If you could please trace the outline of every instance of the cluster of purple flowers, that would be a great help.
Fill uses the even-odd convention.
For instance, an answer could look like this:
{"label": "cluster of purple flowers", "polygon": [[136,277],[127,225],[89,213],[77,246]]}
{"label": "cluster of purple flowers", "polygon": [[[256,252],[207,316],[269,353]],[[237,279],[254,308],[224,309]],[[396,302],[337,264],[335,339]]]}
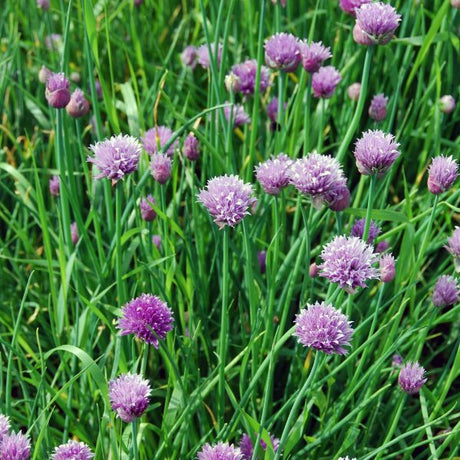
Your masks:
{"label": "cluster of purple flowers", "polygon": [[10,460],[27,460],[30,456],[31,447],[29,437],[24,435],[20,432],[15,433],[14,431],[9,432],[10,428],[10,422],[8,417],[0,413],[0,459]]}

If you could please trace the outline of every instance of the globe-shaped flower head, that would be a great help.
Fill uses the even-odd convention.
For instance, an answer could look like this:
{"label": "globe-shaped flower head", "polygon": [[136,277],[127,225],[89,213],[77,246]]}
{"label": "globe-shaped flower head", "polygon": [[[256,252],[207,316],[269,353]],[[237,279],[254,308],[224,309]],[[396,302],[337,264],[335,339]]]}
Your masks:
{"label": "globe-shaped flower head", "polygon": [[[242,455],[243,460],[252,460],[254,449],[251,439],[248,434],[244,433],[240,441],[239,445]],[[278,451],[279,444],[279,440],[272,435],[270,435],[271,446],[274,452]],[[260,445],[265,452],[267,449],[267,444],[260,438]]]}
{"label": "globe-shaped flower head", "polygon": [[353,331],[350,325],[351,323],[345,315],[331,305],[324,302],[314,304],[307,304],[307,308],[300,311],[295,320],[296,328],[294,333],[297,337],[299,342],[306,347],[311,347],[329,354],[333,353],[342,355],[348,353],[344,346],[350,345],[350,341]]}
{"label": "globe-shaped flower head", "polygon": [[109,382],[109,396],[112,408],[116,412],[118,417],[124,422],[128,423],[133,421],[136,417],[140,417],[145,411],[149,404],[149,397],[151,392],[151,388],[149,382],[141,377],[141,375],[128,373],[129,374],[123,374],[116,379]]}
{"label": "globe-shaped flower head", "polygon": [[78,442],[74,440],[70,440],[65,444],[63,444],[55,448],[55,450],[51,457],[51,460],[90,460],[94,458],[94,454],[91,450],[86,444],[82,442]]}
{"label": "globe-shaped flower head", "polygon": [[182,63],[184,66],[189,67],[193,70],[196,66],[197,51],[196,47],[195,47],[191,45],[189,46],[188,46],[182,51],[181,55],[181,59]]}
{"label": "globe-shaped flower head", "polygon": [[381,281],[385,283],[391,282],[395,276],[395,261],[394,257],[390,254],[386,254],[381,257],[379,261],[380,277]]}
{"label": "globe-shaped flower head", "polygon": [[[236,83],[234,86],[234,91],[247,95],[254,94],[257,71],[257,60],[251,59],[239,64],[232,66],[232,74],[237,78]],[[259,89],[262,93],[269,85],[269,69],[261,64],[260,71],[260,84]]]}
{"label": "globe-shaped flower head", "polygon": [[[353,225],[350,232],[351,236],[362,238],[364,233],[366,220],[365,218],[356,221]],[[380,228],[376,225],[374,221],[371,220],[368,234],[367,243],[372,245],[374,241],[377,236],[378,236],[380,232]]]}
{"label": "globe-shaped flower head", "polygon": [[140,144],[137,139],[131,136],[120,134],[90,146],[90,150],[94,153],[94,157],[88,158],[88,162],[92,163],[100,170],[100,174],[94,177],[97,179],[105,177],[112,180],[113,185],[119,180],[123,179],[125,175],[133,172],[137,170],[140,154],[142,149]]}
{"label": "globe-shaped flower head", "polygon": [[285,154],[281,154],[276,157],[274,157],[256,166],[255,171],[257,180],[259,181],[266,193],[273,195],[278,195],[284,187],[285,188],[289,183],[290,178],[289,175],[289,169],[293,161]]}
{"label": "globe-shaped flower head", "polygon": [[368,279],[379,278],[378,270],[372,265],[378,261],[378,256],[373,252],[373,248],[367,244],[360,238],[356,237],[336,236],[333,240],[324,246],[321,255],[323,262],[319,267],[320,271],[320,276],[327,278],[332,282],[339,283],[340,287],[350,293],[354,293],[358,287],[365,287]]}
{"label": "globe-shaped flower head", "polygon": [[69,115],[74,118],[78,118],[84,116],[88,113],[90,108],[89,103],[81,89],[77,88],[72,94],[69,102],[66,107],[66,110]]}
{"label": "globe-shaped flower head", "polygon": [[31,447],[29,438],[20,432],[16,433],[12,431],[10,434],[6,434],[3,438],[0,444],[0,460],[25,460],[29,459]]}
{"label": "globe-shaped flower head", "polygon": [[69,89],[70,84],[68,80],[63,73],[55,73],[50,76],[46,82],[45,96],[48,102],[52,107],[57,108],[63,108],[69,103],[71,95]]}
{"label": "globe-shaped flower head", "polygon": [[152,155],[151,160],[150,167],[152,175],[156,181],[161,184],[165,184],[170,177],[171,176],[172,164],[171,158],[166,154],[157,153],[157,154]]}
{"label": "globe-shaped flower head", "polygon": [[[170,140],[173,135],[173,131],[169,128],[165,126],[158,126],[147,130],[142,140],[144,149],[151,155],[158,153],[160,149],[162,149],[168,144]],[[177,138],[166,150],[166,154],[171,157],[173,156],[175,151],[178,148],[179,142]]]}
{"label": "globe-shaped flower head", "polygon": [[360,6],[366,3],[369,3],[373,0],[340,0],[339,4],[341,9],[346,13],[354,16],[356,15],[355,10],[360,8]]}
{"label": "globe-shaped flower head", "polygon": [[448,243],[445,247],[451,254],[453,256],[454,260],[454,264],[457,272],[459,272],[460,270],[460,227],[456,227],[451,238],[448,239]]}
{"label": "globe-shaped flower head", "polygon": [[427,183],[429,191],[434,194],[437,195],[446,191],[452,187],[458,176],[458,162],[451,156],[447,157],[442,155],[432,159],[432,162],[429,168],[429,174]]}
{"label": "globe-shaped flower head", "polygon": [[455,109],[456,105],[456,101],[452,95],[445,95],[440,98],[440,108],[442,112],[448,114],[452,113]]}
{"label": "globe-shaped flower head", "polygon": [[154,210],[151,205],[155,205],[155,200],[153,196],[149,194],[148,196],[141,199],[139,206],[141,214],[142,219],[149,222],[154,220],[157,214]]}
{"label": "globe-shaped flower head", "polygon": [[409,362],[401,368],[398,379],[398,382],[403,391],[409,394],[418,394],[421,388],[427,380],[424,376],[426,370],[416,362]]}
{"label": "globe-shaped flower head", "polygon": [[199,160],[198,159],[200,156],[200,149],[199,142],[195,135],[193,133],[189,133],[186,138],[184,142],[183,149],[183,155],[191,161]]}
{"label": "globe-shaped flower head", "polygon": [[144,294],[133,299],[122,308],[122,316],[118,322],[118,327],[121,335],[133,334],[143,341],[158,348],[158,339],[164,339],[168,331],[172,330],[174,321],[171,310],[166,303],[156,296],[148,294]]}
{"label": "globe-shaped flower head", "polygon": [[[198,62],[203,68],[208,69],[211,67],[211,59],[209,53],[209,48],[207,44],[204,44],[197,49],[197,54]],[[214,43],[210,45],[212,55],[217,59],[217,66],[219,67],[221,62],[222,54],[222,50],[223,48],[221,44],[218,45],[217,57],[215,51],[215,45]]]}
{"label": "globe-shaped flower head", "polygon": [[4,436],[8,434],[10,427],[9,417],[2,414],[0,414],[0,444]]}
{"label": "globe-shaped flower head", "polygon": [[325,67],[321,67],[317,72],[313,74],[312,81],[312,85],[314,96],[318,98],[331,98],[333,95],[338,84],[341,80],[341,76],[335,67],[331,66],[327,66]]}
{"label": "globe-shaped flower head", "polygon": [[60,194],[60,180],[59,176],[55,175],[49,180],[49,186],[50,192],[52,196],[59,196]]}
{"label": "globe-shaped flower head", "polygon": [[360,173],[366,175],[371,175],[376,174],[379,178],[386,173],[400,154],[398,149],[399,145],[391,134],[386,134],[379,130],[368,130],[356,143],[354,153],[357,167]]}
{"label": "globe-shaped flower head", "polygon": [[398,26],[401,19],[401,17],[391,5],[379,2],[373,3],[372,2],[361,5],[360,8],[355,10],[356,16],[356,27],[359,28],[363,35],[368,38],[369,42],[368,44],[375,45],[379,44],[383,45],[389,42]]}
{"label": "globe-shaped flower head", "polygon": [[332,57],[329,47],[325,47],[321,42],[313,42],[310,44],[304,41],[299,44],[300,48],[303,68],[309,73],[314,73],[318,71],[324,61]]}
{"label": "globe-shaped flower head", "polygon": [[[251,118],[246,112],[243,105],[239,104],[234,104],[231,106],[224,106],[224,114],[228,123],[232,118],[233,126],[237,127],[251,122]],[[226,101],[225,104],[230,104],[230,102]]]}
{"label": "globe-shaped flower head", "polygon": [[387,114],[387,110],[388,98],[383,95],[385,94],[377,94],[372,98],[371,103],[369,109],[369,115],[373,120],[378,122],[384,120]]}
{"label": "globe-shaped flower head", "polygon": [[296,70],[301,60],[301,54],[299,44],[299,40],[294,35],[285,33],[277,33],[265,41],[265,61],[267,66],[273,69],[276,69],[287,72],[292,72]]}
{"label": "globe-shaped flower head", "polygon": [[204,445],[202,449],[197,455],[198,460],[243,460],[242,454],[239,448],[235,448],[232,444],[220,442],[212,447],[209,443]]}
{"label": "globe-shaped flower head", "polygon": [[234,228],[246,215],[250,214],[249,211],[257,201],[253,194],[254,193],[252,185],[244,182],[235,175],[225,176],[216,177],[208,181],[206,189],[201,190],[198,196],[198,201],[203,204],[214,218],[214,222],[221,228],[227,225]]}
{"label": "globe-shaped flower head", "polygon": [[442,307],[454,305],[459,301],[460,291],[456,280],[454,277],[447,275],[441,275],[438,279],[435,285],[434,291],[432,296],[433,304],[437,307]]}

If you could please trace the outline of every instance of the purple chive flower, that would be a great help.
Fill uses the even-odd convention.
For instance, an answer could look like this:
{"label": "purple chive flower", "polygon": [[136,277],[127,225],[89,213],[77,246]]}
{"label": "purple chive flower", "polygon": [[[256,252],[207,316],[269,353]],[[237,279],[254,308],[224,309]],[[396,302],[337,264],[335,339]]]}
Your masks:
{"label": "purple chive flower", "polygon": [[354,83],[348,87],[348,95],[350,99],[356,102],[359,98],[361,90],[361,83],[357,82]]}
{"label": "purple chive flower", "polygon": [[203,204],[214,218],[214,222],[222,229],[226,225],[232,227],[236,226],[246,215],[250,214],[250,210],[257,201],[253,194],[254,193],[252,185],[244,182],[236,175],[225,176],[216,177],[208,181],[206,189],[202,189],[198,195],[198,201]]}
{"label": "purple chive flower", "polygon": [[16,433],[12,432],[4,436],[0,445],[0,460],[26,460],[30,457],[30,453],[31,447],[29,438],[20,432]]}
{"label": "purple chive flower", "polygon": [[181,55],[181,59],[182,63],[185,67],[189,67],[193,70],[195,69],[197,61],[196,62],[197,56],[197,50],[195,46],[188,46],[182,51]]}
{"label": "purple chive flower", "polygon": [[[365,218],[356,221],[351,229],[350,235],[356,237],[363,238],[366,220]],[[374,240],[378,236],[380,232],[380,228],[371,220],[369,230],[367,241],[369,245],[373,244]]]}
{"label": "purple chive flower", "polygon": [[150,166],[151,172],[155,180],[161,184],[165,184],[171,175],[172,163],[171,159],[168,155],[159,153],[152,155]]}
{"label": "purple chive flower", "polygon": [[60,180],[59,176],[55,175],[50,179],[49,180],[49,186],[50,194],[53,196],[59,196],[60,194]]}
{"label": "purple chive flower", "polygon": [[149,194],[147,197],[141,199],[139,207],[140,209],[142,219],[149,222],[154,220],[157,214],[151,206],[156,204],[155,200],[153,196]]}
{"label": "purple chive flower", "polygon": [[338,84],[341,80],[341,76],[339,72],[332,66],[327,66],[325,67],[321,67],[317,72],[313,74],[312,79],[312,85],[314,96],[318,98],[331,98],[333,95]]}
{"label": "purple chive flower", "polygon": [[349,206],[350,202],[350,192],[346,186],[342,186],[336,189],[335,189],[332,197],[332,201],[328,202],[328,206],[332,211],[339,212],[345,210]]}
{"label": "purple chive flower", "polygon": [[440,108],[442,112],[448,114],[452,113],[455,109],[456,105],[456,102],[452,95],[445,95],[441,97],[440,102]]}
{"label": "purple chive flower", "polygon": [[382,282],[386,283],[390,282],[394,279],[395,275],[395,261],[394,257],[390,254],[386,254],[380,258],[379,264],[380,274],[380,278]]}
{"label": "purple chive flower", "polygon": [[153,235],[152,237],[152,241],[153,243],[157,248],[159,251],[161,248],[161,236],[159,235]]}
{"label": "purple chive flower", "polygon": [[50,0],[37,0],[37,7],[42,9],[44,10],[48,10],[50,7]]}
{"label": "purple chive flower", "polygon": [[378,253],[382,253],[386,251],[390,246],[388,242],[389,241],[384,240],[379,242],[378,242],[375,248],[375,252]]}
{"label": "purple chive flower", "polygon": [[403,391],[409,394],[417,394],[421,388],[427,380],[424,376],[426,370],[416,362],[409,362],[401,368],[398,379],[398,382]]}
{"label": "purple chive flower", "polygon": [[239,448],[235,448],[232,444],[220,442],[212,447],[209,443],[204,445],[202,449],[197,455],[198,460],[243,460],[242,454]]}
{"label": "purple chive flower", "polygon": [[456,227],[453,233],[451,238],[448,239],[448,243],[449,244],[444,247],[450,252],[454,259],[454,263],[457,272],[460,272],[460,227]]}
{"label": "purple chive flower", "polygon": [[[229,123],[232,116],[234,126],[237,127],[247,123],[251,123],[251,118],[245,111],[244,106],[237,104],[233,104],[232,106],[228,106],[224,107],[224,114],[227,121]],[[230,102],[226,101],[225,104],[230,104]]]}
{"label": "purple chive flower", "polygon": [[283,188],[287,187],[290,181],[289,172],[290,167],[293,162],[286,154],[281,154],[276,157],[269,159],[255,167],[256,178],[260,183],[266,193],[273,195],[278,195]]}
{"label": "purple chive flower", "polygon": [[[197,49],[198,62],[203,68],[208,69],[211,67],[211,61],[209,53],[209,48],[207,44],[204,44]],[[214,43],[210,45],[212,54],[217,60],[217,67],[219,67],[221,62],[222,54],[222,46],[223,45],[219,44],[217,52],[217,58],[215,51],[215,45]]]}
{"label": "purple chive flower", "polygon": [[57,108],[63,108],[67,105],[70,100],[70,93],[69,88],[70,84],[68,80],[63,73],[55,73],[50,76],[46,82],[45,96],[48,102],[52,107]]}
{"label": "purple chive flower", "polygon": [[353,38],[355,42],[361,45],[367,46],[371,46],[375,44],[374,43],[372,39],[363,31],[357,23],[356,23],[353,28]]}
{"label": "purple chive flower", "polygon": [[[142,139],[144,149],[151,155],[157,154],[170,140],[174,133],[171,129],[165,126],[158,126],[148,130]],[[167,156],[173,157],[175,150],[178,148],[179,142],[177,138],[167,149],[165,153],[169,155]]]}
{"label": "purple chive flower", "polygon": [[260,251],[257,253],[257,257],[260,271],[262,274],[266,272],[266,257],[267,255],[266,251]]}
{"label": "purple chive flower", "polygon": [[96,95],[99,101],[100,100],[101,100],[103,96],[102,87],[99,79],[96,78],[95,81],[95,85]]}
{"label": "purple chive flower", "polygon": [[112,409],[116,412],[118,417],[124,422],[128,423],[133,421],[137,417],[141,417],[149,405],[149,397],[151,392],[151,388],[149,382],[141,377],[141,375],[128,373],[129,374],[123,374],[114,380],[109,382],[109,396]]}
{"label": "purple chive flower", "polygon": [[356,14],[355,10],[360,8],[361,5],[371,2],[373,0],[340,0],[339,7],[346,13],[355,16]]}
{"label": "purple chive flower", "polygon": [[184,142],[183,149],[183,155],[191,161],[199,160],[198,159],[200,156],[200,149],[199,142],[195,135],[193,133],[189,133]]}
{"label": "purple chive flower", "polygon": [[133,299],[122,308],[122,316],[118,321],[117,327],[122,335],[134,334],[141,340],[157,348],[159,347],[158,339],[164,339],[168,331],[173,330],[173,320],[172,311],[165,302],[158,297],[150,294],[144,294]]}
{"label": "purple chive flower", "polygon": [[45,66],[43,64],[38,75],[39,81],[42,83],[46,83],[48,80],[53,74],[54,73]]}
{"label": "purple chive flower", "polygon": [[332,282],[339,283],[340,287],[349,293],[354,293],[359,286],[366,287],[366,281],[369,279],[378,278],[379,274],[377,269],[372,266],[377,262],[378,258],[374,253],[372,247],[357,237],[336,236],[332,241],[324,246],[321,255],[323,262],[319,267],[321,271],[320,276],[327,278]]}
{"label": "purple chive flower", "polygon": [[134,0],[134,6],[139,7],[141,4],[142,6],[142,4],[144,0]]}
{"label": "purple chive flower", "polygon": [[4,436],[8,434],[10,427],[9,417],[2,414],[0,414],[0,444]]}
{"label": "purple chive flower", "polygon": [[297,337],[299,342],[306,347],[311,347],[329,354],[333,353],[342,355],[347,353],[347,350],[342,347],[350,345],[350,341],[353,331],[351,324],[346,315],[342,313],[330,304],[316,302],[315,304],[307,304],[307,309],[302,309],[295,319],[296,329],[294,333]]}
{"label": "purple chive flower", "polygon": [[357,167],[360,173],[364,175],[370,175],[377,174],[378,178],[386,173],[400,154],[398,150],[399,143],[395,142],[394,136],[390,134],[386,134],[379,130],[368,130],[356,143],[354,153]]}
{"label": "purple chive flower", "polygon": [[65,444],[63,444],[55,448],[54,452],[51,457],[51,460],[90,460],[94,458],[94,454],[91,450],[86,444],[82,442],[78,442],[74,440],[70,440]]}
{"label": "purple chive flower", "polygon": [[435,285],[434,291],[432,296],[433,304],[437,307],[442,307],[454,305],[459,301],[460,292],[460,288],[458,286],[457,281],[454,277],[447,275],[441,275],[438,279]]}
{"label": "purple chive flower", "polygon": [[[272,123],[276,123],[277,122],[278,112],[278,98],[275,97],[271,99],[271,100],[267,106],[267,113]],[[286,101],[283,105],[283,117],[285,111],[287,107]]]}
{"label": "purple chive flower", "polygon": [[[252,460],[254,450],[252,441],[248,434],[244,433],[240,441],[239,445],[243,460]],[[270,435],[271,444],[274,452],[276,452],[279,446],[279,440],[272,435]],[[260,444],[263,450],[266,451],[268,445],[260,438]]]}
{"label": "purple chive flower", "polygon": [[268,67],[286,72],[294,72],[297,68],[301,60],[301,56],[298,38],[291,34],[283,33],[277,33],[266,40],[264,45],[265,53],[265,62]]}
{"label": "purple chive flower", "polygon": [[392,356],[392,367],[401,367],[401,366],[403,363],[403,359],[400,355],[396,354]]}
{"label": "purple chive flower", "polygon": [[309,73],[314,73],[318,71],[322,65],[324,61],[332,57],[330,50],[330,47],[323,46],[322,42],[313,42],[309,44],[305,41],[301,41],[299,44],[301,54],[302,64],[305,70]]}
{"label": "purple chive flower", "polygon": [[458,162],[451,156],[447,157],[442,155],[432,159],[429,169],[429,174],[427,183],[429,191],[434,194],[437,195],[450,189],[458,177]]}
{"label": "purple chive flower", "polygon": [[372,98],[371,103],[369,109],[369,116],[374,120],[378,122],[384,120],[387,114],[387,110],[388,98],[381,94],[377,94]]}
{"label": "purple chive flower", "polygon": [[71,238],[74,245],[76,245],[79,239],[79,234],[77,224],[78,223],[74,222],[70,225],[70,228]]}
{"label": "purple chive flower", "polygon": [[294,161],[290,169],[290,182],[300,193],[311,195],[314,207],[321,207],[323,203],[332,204],[341,196],[346,185],[346,180],[340,163],[334,158],[314,152],[303,158],[298,159]]}
{"label": "purple chive flower", "polygon": [[450,0],[451,4],[452,7],[458,9],[460,9],[460,0]]}
{"label": "purple chive flower", "polygon": [[313,278],[318,276],[319,272],[319,270],[317,264],[314,262],[310,264],[309,271],[309,276]]}
{"label": "purple chive flower", "polygon": [[94,164],[100,170],[100,174],[94,177],[97,179],[105,177],[112,180],[112,184],[116,184],[117,181],[123,179],[124,176],[137,170],[139,159],[142,149],[140,144],[137,139],[131,136],[120,134],[90,146],[90,150],[94,153],[94,157],[90,157],[87,161]]}
{"label": "purple chive flower", "polygon": [[[236,79],[232,87],[234,92],[239,92],[245,95],[254,94],[255,90],[256,77],[257,73],[257,60],[251,59],[233,66],[231,73]],[[262,92],[270,85],[269,78],[269,69],[261,64],[260,69],[260,82],[259,91]]]}
{"label": "purple chive flower", "polygon": [[362,4],[359,9],[355,10],[356,16],[356,24],[360,29],[364,36],[368,38],[372,45],[382,44],[383,45],[388,43],[391,39],[396,29],[398,28],[401,17],[391,5],[379,2]]}
{"label": "purple chive flower", "polygon": [[86,99],[82,90],[77,88],[72,94],[69,102],[66,107],[67,112],[71,117],[76,118],[82,117],[88,113],[90,108],[88,100]]}

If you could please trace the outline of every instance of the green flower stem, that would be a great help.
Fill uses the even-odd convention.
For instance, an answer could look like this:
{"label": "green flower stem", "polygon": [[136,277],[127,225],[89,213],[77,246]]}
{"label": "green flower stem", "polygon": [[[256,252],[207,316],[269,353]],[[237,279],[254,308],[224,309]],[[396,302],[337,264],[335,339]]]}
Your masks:
{"label": "green flower stem", "polygon": [[353,118],[340,145],[336,158],[339,162],[343,161],[344,155],[354,135],[360,121],[363,110],[366,97],[370,71],[374,48],[373,46],[368,46],[366,53],[361,82],[361,91]]}
{"label": "green flower stem", "polygon": [[324,140],[324,134],[325,126],[324,128],[325,120],[326,100],[325,98],[321,98],[320,103],[320,107],[321,111],[320,116],[320,127],[318,135],[318,143],[317,152],[322,153],[323,146]]}
{"label": "green flower stem", "polygon": [[371,214],[373,203],[375,187],[377,179],[377,175],[373,174],[371,177],[369,192],[368,197],[368,202],[365,221],[365,225],[363,235],[363,241],[366,242],[368,238],[371,220]]}
{"label": "green flower stem", "polygon": [[304,145],[303,152],[305,156],[309,150],[310,131],[311,123],[311,102],[312,84],[312,80],[311,75],[308,75],[308,79],[306,91],[306,97],[304,113]]}
{"label": "green flower stem", "polygon": [[277,125],[275,133],[275,154],[280,153],[282,148],[281,142],[282,138],[283,130],[285,126],[284,101],[284,94],[286,82],[286,73],[282,71],[279,71],[278,76],[278,102],[277,121]]}
{"label": "green flower stem", "polygon": [[119,181],[115,186],[115,208],[116,206],[115,215],[116,245],[116,277],[117,291],[118,303],[121,307],[126,301],[126,297],[125,288],[122,278],[122,259],[121,236],[122,232],[121,225],[121,205],[123,189],[122,188],[122,182]]}
{"label": "green flower stem", "polygon": [[137,443],[138,423],[138,419],[137,417],[133,420],[132,425],[132,448],[133,456],[134,460],[139,460],[139,455]]}

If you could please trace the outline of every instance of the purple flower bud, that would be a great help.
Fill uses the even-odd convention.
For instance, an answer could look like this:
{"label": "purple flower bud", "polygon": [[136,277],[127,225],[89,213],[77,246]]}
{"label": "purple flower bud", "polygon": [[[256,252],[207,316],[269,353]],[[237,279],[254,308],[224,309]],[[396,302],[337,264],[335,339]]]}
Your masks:
{"label": "purple flower bud", "polygon": [[55,448],[55,450],[51,457],[51,460],[90,460],[94,458],[94,454],[91,450],[86,444],[82,442],[78,442],[74,440],[70,440],[65,444],[63,444]]}
{"label": "purple flower bud", "polygon": [[358,101],[360,95],[361,89],[361,83],[357,82],[354,83],[348,87],[348,95],[350,99],[354,101]]}
{"label": "purple flower bud", "polygon": [[156,246],[159,251],[161,250],[161,242],[162,240],[160,235],[153,235],[152,237],[152,241],[155,246]]}
{"label": "purple flower bud", "polygon": [[[255,93],[255,85],[257,73],[257,60],[251,59],[240,64],[234,65],[230,74],[236,77],[235,81],[232,86],[233,92],[239,92],[245,95],[250,95]],[[269,69],[261,64],[260,69],[260,82],[259,91],[262,92],[270,85],[269,78]]]}
{"label": "purple flower bud", "polygon": [[[242,460],[252,460],[254,450],[252,441],[248,434],[244,433],[241,439],[239,444],[242,455]],[[272,435],[270,435],[270,438],[273,450],[276,452],[279,446],[279,440]],[[260,438],[260,444],[263,450],[266,451],[268,445]]]}
{"label": "purple flower bud", "polygon": [[153,196],[149,194],[147,197],[141,199],[139,207],[140,207],[141,215],[142,219],[149,222],[154,220],[157,214],[151,206],[152,205],[150,204],[155,205],[155,200]]}
{"label": "purple flower bud", "polygon": [[267,255],[266,251],[260,251],[257,253],[257,257],[260,271],[262,274],[266,272],[266,257]]}
{"label": "purple flower bud", "polygon": [[8,434],[10,427],[9,417],[2,414],[0,414],[0,444],[4,437],[4,436]]}
{"label": "purple flower bud", "polygon": [[403,359],[400,355],[396,354],[392,356],[392,367],[400,368],[403,363]]}
{"label": "purple flower bud", "polygon": [[324,61],[332,57],[332,55],[330,51],[330,47],[326,47],[320,42],[313,42],[309,45],[306,41],[301,41],[299,44],[301,55],[302,60],[302,64],[305,70],[309,73],[314,73],[318,71]]}
{"label": "purple flower bud", "polygon": [[48,10],[50,7],[50,0],[37,0],[37,7],[42,9],[44,10]]}
{"label": "purple flower bud", "polygon": [[403,391],[409,394],[417,394],[420,390],[427,380],[424,376],[426,370],[416,362],[415,363],[409,362],[401,368],[398,379],[398,382]]}
{"label": "purple flower bud", "polygon": [[79,234],[77,224],[78,223],[74,222],[70,225],[70,228],[71,238],[74,245],[76,245],[79,239]]}
{"label": "purple flower bud", "polygon": [[319,270],[317,264],[314,262],[310,264],[309,271],[309,276],[313,278],[318,276],[319,272]]}
{"label": "purple flower bud", "polygon": [[29,438],[20,432],[16,433],[12,432],[4,436],[0,445],[0,460],[25,460],[29,459],[31,447]]}
{"label": "purple flower bud", "polygon": [[450,252],[454,259],[454,264],[457,272],[460,272],[460,227],[456,227],[451,238],[448,239],[448,243],[449,244],[444,247]]}
{"label": "purple flower bud", "polygon": [[47,67],[43,65],[40,70],[38,75],[40,83],[46,83],[53,74]]}
{"label": "purple flower bud", "polygon": [[[270,119],[273,123],[277,123],[278,109],[278,98],[274,97],[267,106],[267,113]],[[287,107],[286,101],[283,105],[284,111],[285,111]]]}
{"label": "purple flower bud", "polygon": [[289,169],[293,162],[286,154],[281,154],[276,157],[273,157],[255,167],[256,178],[262,186],[266,193],[273,195],[278,195],[283,188],[287,187],[290,179],[289,174]]}
{"label": "purple flower bud", "polygon": [[59,196],[60,194],[60,181],[59,176],[55,175],[49,180],[49,184],[50,194],[53,196]]}
{"label": "purple flower bud", "polygon": [[371,103],[369,109],[369,116],[374,120],[378,122],[384,120],[387,114],[387,108],[388,98],[381,94],[377,94],[372,98]]}
{"label": "purple flower bud", "polygon": [[458,165],[456,160],[452,156],[446,157],[441,155],[432,159],[429,169],[429,174],[427,184],[430,192],[436,195],[443,193],[452,187],[458,176]]}
{"label": "purple flower bud", "polygon": [[452,113],[455,109],[456,105],[456,102],[452,95],[445,95],[441,97],[440,102],[440,108],[442,112],[448,114]]}
{"label": "purple flower bud", "polygon": [[198,160],[200,156],[200,148],[198,140],[194,134],[193,133],[189,133],[184,142],[183,149],[183,153],[185,157],[192,161]]}
{"label": "purple flower bud", "polygon": [[239,448],[235,448],[232,444],[220,442],[212,447],[209,443],[204,445],[202,449],[197,455],[198,460],[244,460],[241,452]]}
{"label": "purple flower bud", "polygon": [[332,201],[328,203],[328,207],[333,211],[338,212],[345,210],[349,206],[350,202],[350,191],[346,186],[342,186],[335,189],[333,194]]}
{"label": "purple flower bud", "polygon": [[70,100],[69,82],[63,73],[55,73],[50,76],[46,82],[45,96],[48,102],[52,107],[57,108],[63,108],[67,105]]}
{"label": "purple flower bud", "polygon": [[170,157],[167,155],[159,153],[152,155],[151,160],[150,167],[152,175],[156,181],[161,184],[165,184],[171,176],[172,163]]}
{"label": "purple flower bud", "polygon": [[[142,139],[144,149],[151,155],[157,154],[161,148],[162,150],[170,140],[174,134],[172,130],[168,127],[164,126],[157,126],[152,128],[147,131]],[[177,138],[167,149],[165,153],[169,156],[173,157],[175,150],[179,147],[179,142]]]}
{"label": "purple flower bud", "polygon": [[388,241],[384,240],[379,242],[378,242],[375,248],[375,252],[378,253],[382,253],[386,251],[389,247],[389,245]]}
{"label": "purple flower bud", "polygon": [[395,275],[395,259],[390,253],[381,257],[379,262],[380,274],[380,278],[382,282],[386,283],[390,282],[394,279]]}
{"label": "purple flower bud", "polygon": [[[251,122],[250,116],[246,113],[243,105],[237,104],[232,104],[232,106],[228,106],[224,107],[224,114],[228,123],[232,117],[234,126],[237,127]],[[227,100],[225,103],[230,104]]]}
{"label": "purple flower bud", "polygon": [[[203,68],[208,69],[211,67],[211,61],[209,53],[209,48],[207,44],[204,44],[197,49],[198,62]],[[215,55],[215,45],[214,43],[210,45],[211,51],[213,55],[216,59],[217,67],[220,67],[222,55],[222,45],[218,44],[217,57]]]}
{"label": "purple flower bud", "polygon": [[83,91],[77,88],[72,94],[69,102],[66,107],[66,111],[71,117],[76,118],[82,117],[88,113],[90,108],[88,100],[85,97]]}
{"label": "purple flower bud", "polygon": [[432,296],[433,304],[437,307],[442,307],[454,305],[459,301],[460,291],[456,280],[454,277],[447,275],[441,275],[438,279],[435,285],[434,291]]}
{"label": "purple flower bud", "polygon": [[[362,239],[364,234],[366,219],[364,218],[356,221],[352,227],[350,232],[351,236],[358,237]],[[380,232],[380,228],[376,225],[374,221],[371,220],[368,234],[367,243],[371,245]]]}
{"label": "purple flower bud", "polygon": [[327,66],[325,67],[321,67],[317,72],[313,74],[312,79],[312,84],[314,96],[318,98],[331,98],[333,95],[338,84],[341,80],[341,76],[339,72],[332,66]]}
{"label": "purple flower bud", "polygon": [[265,41],[265,62],[268,67],[286,72],[294,72],[297,68],[301,60],[301,56],[299,44],[299,40],[291,34],[283,33],[277,33]]}
{"label": "purple flower bud", "polygon": [[127,373],[129,374],[123,374],[116,379],[109,382],[109,396],[112,408],[116,412],[118,417],[124,422],[128,423],[134,421],[135,418],[142,416],[149,404],[149,397],[151,393],[151,388],[149,382],[140,375]]}
{"label": "purple flower bud", "polygon": [[197,56],[197,50],[195,46],[188,45],[182,52],[181,55],[181,59],[182,63],[185,67],[189,67],[193,70],[195,69],[197,61],[196,62]]}
{"label": "purple flower bud", "polygon": [[359,8],[363,4],[371,2],[373,0],[340,0],[339,7],[346,13],[354,16],[356,15],[355,10]]}
{"label": "purple flower bud", "polygon": [[370,46],[374,44],[373,40],[362,30],[360,26],[356,23],[354,26],[353,31],[353,38],[355,42],[361,45],[368,46]]}

